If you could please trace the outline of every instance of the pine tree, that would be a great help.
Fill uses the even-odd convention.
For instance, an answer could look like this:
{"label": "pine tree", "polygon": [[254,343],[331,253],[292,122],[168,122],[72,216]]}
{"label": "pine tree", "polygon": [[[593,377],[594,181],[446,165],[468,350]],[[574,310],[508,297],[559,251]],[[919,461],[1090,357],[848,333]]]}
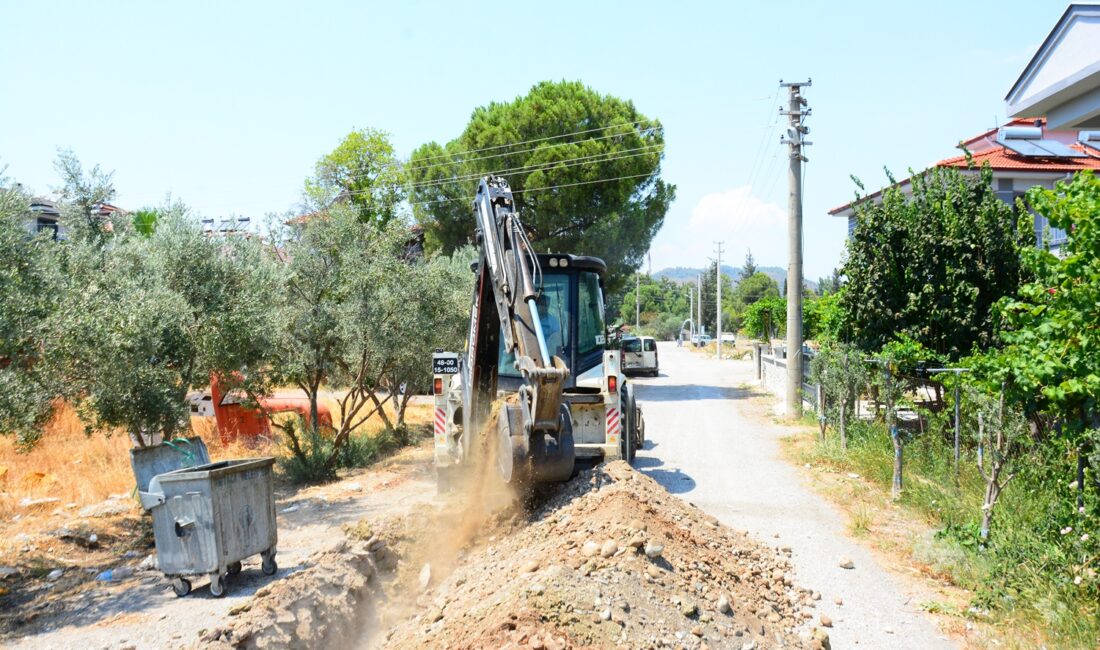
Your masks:
{"label": "pine tree", "polygon": [[748,249],[743,267],[740,273],[740,280],[744,280],[754,275],[758,269],[750,249]]}

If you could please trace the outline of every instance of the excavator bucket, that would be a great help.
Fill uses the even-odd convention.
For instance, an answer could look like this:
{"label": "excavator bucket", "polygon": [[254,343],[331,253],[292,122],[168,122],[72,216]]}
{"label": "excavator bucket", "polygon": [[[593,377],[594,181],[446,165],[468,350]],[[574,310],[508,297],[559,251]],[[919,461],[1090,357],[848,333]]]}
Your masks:
{"label": "excavator bucket", "polygon": [[559,426],[556,433],[535,433],[528,436],[524,427],[523,404],[501,404],[496,419],[496,457],[498,473],[503,481],[514,484],[523,484],[566,481],[572,476],[575,459],[571,420],[567,406],[561,405],[559,412]]}

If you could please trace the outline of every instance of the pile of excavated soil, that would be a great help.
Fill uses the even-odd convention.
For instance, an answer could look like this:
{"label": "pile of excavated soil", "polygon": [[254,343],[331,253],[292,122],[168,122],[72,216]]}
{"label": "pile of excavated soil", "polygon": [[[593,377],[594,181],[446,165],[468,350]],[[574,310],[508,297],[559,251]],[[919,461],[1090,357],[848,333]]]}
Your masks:
{"label": "pile of excavated soil", "polygon": [[789,563],[781,554],[725,527],[621,461],[598,467],[535,498],[533,509],[526,514],[526,525],[515,526],[515,518],[497,522],[459,558],[447,576],[435,584],[432,566],[405,566],[406,575],[419,569],[421,592],[411,613],[368,644],[375,647],[488,648],[698,647],[703,648],[828,647],[828,636],[821,630],[808,630],[812,593],[792,586]]}
{"label": "pile of excavated soil", "polygon": [[829,648],[825,630],[810,629],[812,593],[793,586],[786,556],[725,527],[619,460],[584,472],[568,483],[544,487],[524,501],[472,491],[415,510],[409,517],[362,522],[345,530],[349,539],[312,558],[308,568],[264,589],[236,612],[232,624],[204,633],[201,644],[215,647],[372,648],[525,648],[540,650],[618,647],[625,648]]}

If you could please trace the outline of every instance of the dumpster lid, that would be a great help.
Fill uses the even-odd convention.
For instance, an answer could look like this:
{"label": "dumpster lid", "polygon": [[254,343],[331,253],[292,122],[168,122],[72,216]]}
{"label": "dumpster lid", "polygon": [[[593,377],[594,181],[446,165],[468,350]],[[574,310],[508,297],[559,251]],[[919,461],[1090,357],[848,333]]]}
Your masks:
{"label": "dumpster lid", "polygon": [[134,448],[130,450],[131,463],[139,492],[147,492],[151,481],[155,476],[184,468],[210,464],[209,453],[203,440],[198,436],[189,438],[178,438],[145,448]]}

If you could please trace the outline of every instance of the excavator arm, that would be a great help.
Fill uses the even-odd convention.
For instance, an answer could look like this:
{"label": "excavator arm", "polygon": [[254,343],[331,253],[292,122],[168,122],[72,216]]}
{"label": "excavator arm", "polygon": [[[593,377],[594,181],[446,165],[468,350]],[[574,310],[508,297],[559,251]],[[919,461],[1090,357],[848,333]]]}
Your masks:
{"label": "excavator arm", "polygon": [[[538,260],[520,220],[510,188],[504,178],[490,177],[481,180],[474,203],[479,253],[477,286],[474,297],[464,373],[463,426],[468,454],[474,437],[479,433],[496,437],[495,456],[501,474],[507,481],[554,481],[567,479],[573,468],[573,447],[569,414],[561,395],[570,371],[561,359],[549,353],[537,306],[540,279]],[[499,407],[496,430],[486,431],[495,399],[501,349],[511,354],[524,382],[514,399]]]}

